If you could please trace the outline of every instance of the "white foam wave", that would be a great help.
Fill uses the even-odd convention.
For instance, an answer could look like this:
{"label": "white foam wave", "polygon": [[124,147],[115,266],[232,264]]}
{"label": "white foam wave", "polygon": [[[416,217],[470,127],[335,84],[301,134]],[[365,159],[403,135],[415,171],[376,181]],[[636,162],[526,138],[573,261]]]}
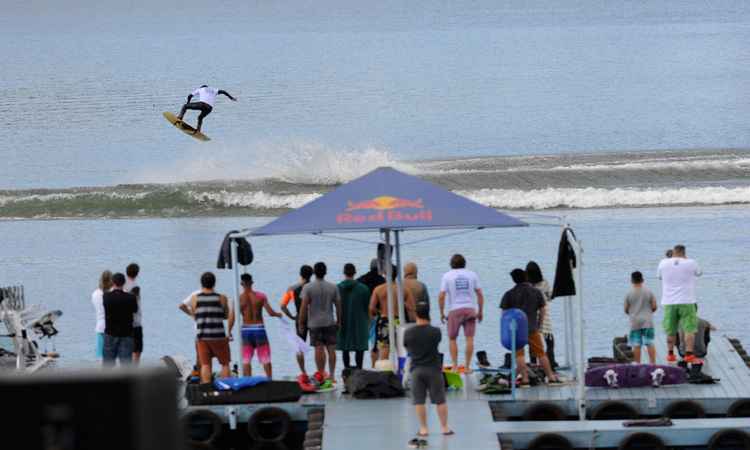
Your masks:
{"label": "white foam wave", "polygon": [[319,197],[321,193],[311,193],[282,195],[270,194],[262,191],[244,192],[232,192],[223,190],[216,192],[188,192],[189,197],[200,203],[217,205],[221,207],[232,208],[275,209],[298,208]]}
{"label": "white foam wave", "polygon": [[520,209],[581,208],[688,205],[712,205],[742,203],[750,203],[750,187],[701,187],[698,188],[648,189],[624,188],[609,189],[595,188],[553,188],[530,190],[485,189],[469,191],[456,191],[460,194],[464,195],[480,203],[496,208]]}
{"label": "white foam wave", "polygon": [[686,171],[689,170],[719,170],[750,169],[750,158],[745,158],[733,159],[730,158],[726,159],[675,160],[653,160],[634,162],[627,162],[617,161],[605,164],[579,164],[553,167],[546,170],[553,171],[590,171],[613,170],[657,170],[670,169]]}
{"label": "white foam wave", "polygon": [[180,160],[167,167],[147,169],[127,182],[134,183],[177,183],[189,181],[232,180],[253,180],[273,178],[296,184],[332,185],[347,182],[381,166],[395,167],[406,172],[415,173],[416,169],[408,164],[395,160],[388,150],[373,147],[351,148],[336,148],[316,142],[304,141],[290,141],[286,142],[265,142],[216,145],[208,155],[203,149],[190,151]]}
{"label": "white foam wave", "polygon": [[0,196],[0,206],[4,206],[12,204],[37,202],[40,203],[49,203],[74,200],[81,198],[98,198],[110,200],[131,200],[136,201],[145,198],[152,192],[127,193],[115,191],[83,191],[81,192],[63,192],[44,194],[31,194],[15,196]]}
{"label": "white foam wave", "polygon": [[431,167],[425,164],[426,168],[421,173],[430,175],[453,174],[526,172],[586,172],[609,171],[639,171],[662,170],[672,170],[676,172],[685,172],[695,170],[727,171],[732,170],[750,170],[750,158],[692,158],[682,157],[678,159],[645,159],[634,162],[616,160],[605,163],[578,164],[542,167],[522,161],[517,165],[510,167],[484,168],[480,167],[472,168]]}

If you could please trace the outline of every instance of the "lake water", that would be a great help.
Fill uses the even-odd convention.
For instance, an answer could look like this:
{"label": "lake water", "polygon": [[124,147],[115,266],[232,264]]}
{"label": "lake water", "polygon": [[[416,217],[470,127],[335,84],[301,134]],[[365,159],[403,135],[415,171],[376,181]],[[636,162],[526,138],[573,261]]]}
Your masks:
{"label": "lake water", "polygon": [[[0,285],[24,283],[31,302],[64,310],[57,346],[68,365],[91,362],[94,320],[89,296],[102,269],[122,270],[132,260],[141,264],[147,360],[174,353],[192,354],[190,322],[175,307],[196,286],[200,273],[213,267],[223,234],[234,228],[256,226],[378,166],[389,165],[430,180],[487,205],[526,216],[531,212],[567,216],[584,243],[587,337],[590,354],[608,354],[611,336],[627,331],[621,305],[631,270],[641,270],[658,293],[655,268],[666,247],[682,242],[706,270],[698,285],[701,313],[724,332],[747,340],[747,258],[750,193],[750,71],[750,5],[743,1],[658,3],[626,2],[479,1],[353,2],[337,0],[215,3],[194,1],[66,2],[64,9],[52,2],[8,0],[0,17],[0,111]],[[497,301],[510,284],[508,271],[535,258],[551,279],[559,230],[552,226],[470,233],[405,248],[405,260],[416,260],[433,297],[452,252],[462,252],[484,283],[489,313],[479,331],[478,347],[497,351]],[[284,288],[295,280],[299,264],[327,261],[334,281],[346,261],[365,268],[375,246],[303,236],[254,240],[257,262],[249,269],[275,306]],[[221,97],[203,129],[213,140],[202,144],[170,128],[160,113],[177,110],[188,93],[204,82],[225,89],[241,100],[235,104]],[[269,329],[277,373],[294,374],[294,363],[272,320]],[[232,293],[230,273],[220,272],[220,290]]]}
{"label": "lake water", "polygon": [[[96,286],[98,274],[104,269],[121,270],[132,260],[141,264],[144,320],[145,358],[153,362],[164,354],[192,355],[193,324],[176,308],[182,299],[196,288],[202,271],[213,270],[223,234],[232,229],[261,225],[267,218],[182,218],[178,219],[19,221],[0,222],[5,247],[0,257],[0,271],[5,279],[25,284],[29,301],[64,310],[56,349],[62,353],[66,365],[93,361],[94,316],[89,296]],[[642,270],[648,284],[659,297],[660,287],[654,271],[665,249],[679,242],[687,243],[689,255],[697,259],[705,271],[697,286],[701,316],[715,324],[722,333],[748,341],[750,337],[746,322],[750,309],[746,296],[748,289],[747,268],[750,237],[746,231],[750,210],[742,206],[721,207],[663,208],[609,210],[573,210],[564,212],[584,246],[584,285],[587,346],[590,355],[611,355],[611,337],[626,333],[629,321],[622,311],[622,301],[629,287],[629,272]],[[434,303],[437,298],[440,277],[447,269],[450,255],[460,251],[480,277],[487,300],[485,322],[478,328],[477,349],[487,349],[492,360],[500,360],[498,304],[503,292],[513,286],[508,273],[532,259],[538,261],[546,277],[552,280],[560,228],[547,226],[534,226],[526,228],[483,230],[404,247],[404,260],[418,262],[421,278],[428,286]],[[258,238],[252,241],[257,260],[249,267],[258,289],[266,293],[275,309],[286,287],[296,280],[300,264],[326,261],[332,281],[342,280],[341,271],[345,262],[353,262],[361,272],[375,253],[375,245],[308,236]],[[277,375],[295,375],[296,367],[289,345],[280,335],[277,319],[269,318],[267,324]],[[232,271],[218,271],[218,290],[233,295]],[[552,309],[560,347],[562,339],[559,299],[553,301]],[[422,232],[404,233],[404,242],[414,241],[430,235]],[[359,236],[377,242],[377,236]]]}

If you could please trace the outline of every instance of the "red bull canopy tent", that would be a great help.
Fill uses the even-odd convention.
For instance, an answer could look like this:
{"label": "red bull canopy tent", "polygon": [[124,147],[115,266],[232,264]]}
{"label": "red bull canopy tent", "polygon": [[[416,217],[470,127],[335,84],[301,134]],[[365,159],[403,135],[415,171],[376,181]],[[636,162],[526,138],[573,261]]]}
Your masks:
{"label": "red bull canopy tent", "polygon": [[[355,232],[381,232],[385,243],[385,274],[386,282],[390,284],[392,277],[391,254],[391,232],[394,232],[396,265],[400,267],[400,232],[407,230],[474,229],[529,226],[526,222],[483,205],[449,191],[432,183],[388,167],[380,167],[363,176],[343,185],[299,208],[287,213],[259,228],[235,233],[232,237],[260,236],[294,234],[350,233]],[[395,335],[390,285],[387,289],[391,359],[395,367]],[[232,244],[233,265],[237,279],[235,283],[236,298],[239,299],[239,273],[236,261],[236,243]],[[401,289],[397,289],[400,318],[405,316]],[[397,273],[397,285],[401,286],[401,274]],[[581,359],[583,350],[581,341],[579,352]]]}
{"label": "red bull canopy tent", "polygon": [[338,188],[252,232],[253,236],[287,234],[324,233],[334,233],[366,231],[421,229],[444,229],[504,227],[527,226],[524,222],[444,189],[432,183],[387,167],[381,167]]}

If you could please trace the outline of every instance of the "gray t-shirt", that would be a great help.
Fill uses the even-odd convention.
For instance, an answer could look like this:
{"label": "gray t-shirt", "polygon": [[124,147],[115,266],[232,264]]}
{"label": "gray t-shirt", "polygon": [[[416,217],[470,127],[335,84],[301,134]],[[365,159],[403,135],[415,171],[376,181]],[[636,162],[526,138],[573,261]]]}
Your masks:
{"label": "gray t-shirt", "polygon": [[631,330],[637,330],[647,328],[653,328],[653,313],[651,305],[651,301],[654,296],[652,292],[645,286],[640,288],[632,288],[626,296],[625,303],[628,308],[628,314],[630,318]]}
{"label": "gray t-shirt", "polygon": [[336,285],[324,280],[315,279],[303,286],[300,296],[302,299],[309,298],[307,321],[307,328],[318,328],[332,326],[337,324],[337,320],[334,314],[334,306],[340,305],[341,300],[339,291]]}
{"label": "gray t-shirt", "polygon": [[422,326],[417,325],[410,328],[404,333],[404,344],[411,358],[411,368],[424,367],[428,367],[440,369],[441,365],[441,359],[438,350],[438,346],[441,340],[441,333],[440,329],[430,325]]}

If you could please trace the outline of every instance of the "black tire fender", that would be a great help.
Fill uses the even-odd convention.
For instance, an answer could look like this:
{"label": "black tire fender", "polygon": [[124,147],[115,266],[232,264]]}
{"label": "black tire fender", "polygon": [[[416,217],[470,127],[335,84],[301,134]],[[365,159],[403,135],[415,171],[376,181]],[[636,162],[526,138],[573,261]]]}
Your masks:
{"label": "black tire fender", "polygon": [[553,433],[544,433],[533,439],[528,445],[527,450],[573,450],[573,447],[569,440],[563,436]]}
{"label": "black tire fender", "polygon": [[223,421],[217,414],[210,410],[206,409],[196,409],[188,412],[184,415],[180,419],[187,444],[194,446],[212,445],[222,433]]}
{"label": "black tire fender", "polygon": [[281,442],[287,435],[291,425],[291,416],[284,410],[277,407],[264,407],[254,412],[247,421],[247,433],[254,441],[266,443],[271,442]]}
{"label": "black tire fender", "polygon": [[666,448],[661,438],[654,434],[642,432],[634,433],[627,436],[621,441],[618,447],[618,450],[633,450],[640,449],[659,450],[663,450]]}

